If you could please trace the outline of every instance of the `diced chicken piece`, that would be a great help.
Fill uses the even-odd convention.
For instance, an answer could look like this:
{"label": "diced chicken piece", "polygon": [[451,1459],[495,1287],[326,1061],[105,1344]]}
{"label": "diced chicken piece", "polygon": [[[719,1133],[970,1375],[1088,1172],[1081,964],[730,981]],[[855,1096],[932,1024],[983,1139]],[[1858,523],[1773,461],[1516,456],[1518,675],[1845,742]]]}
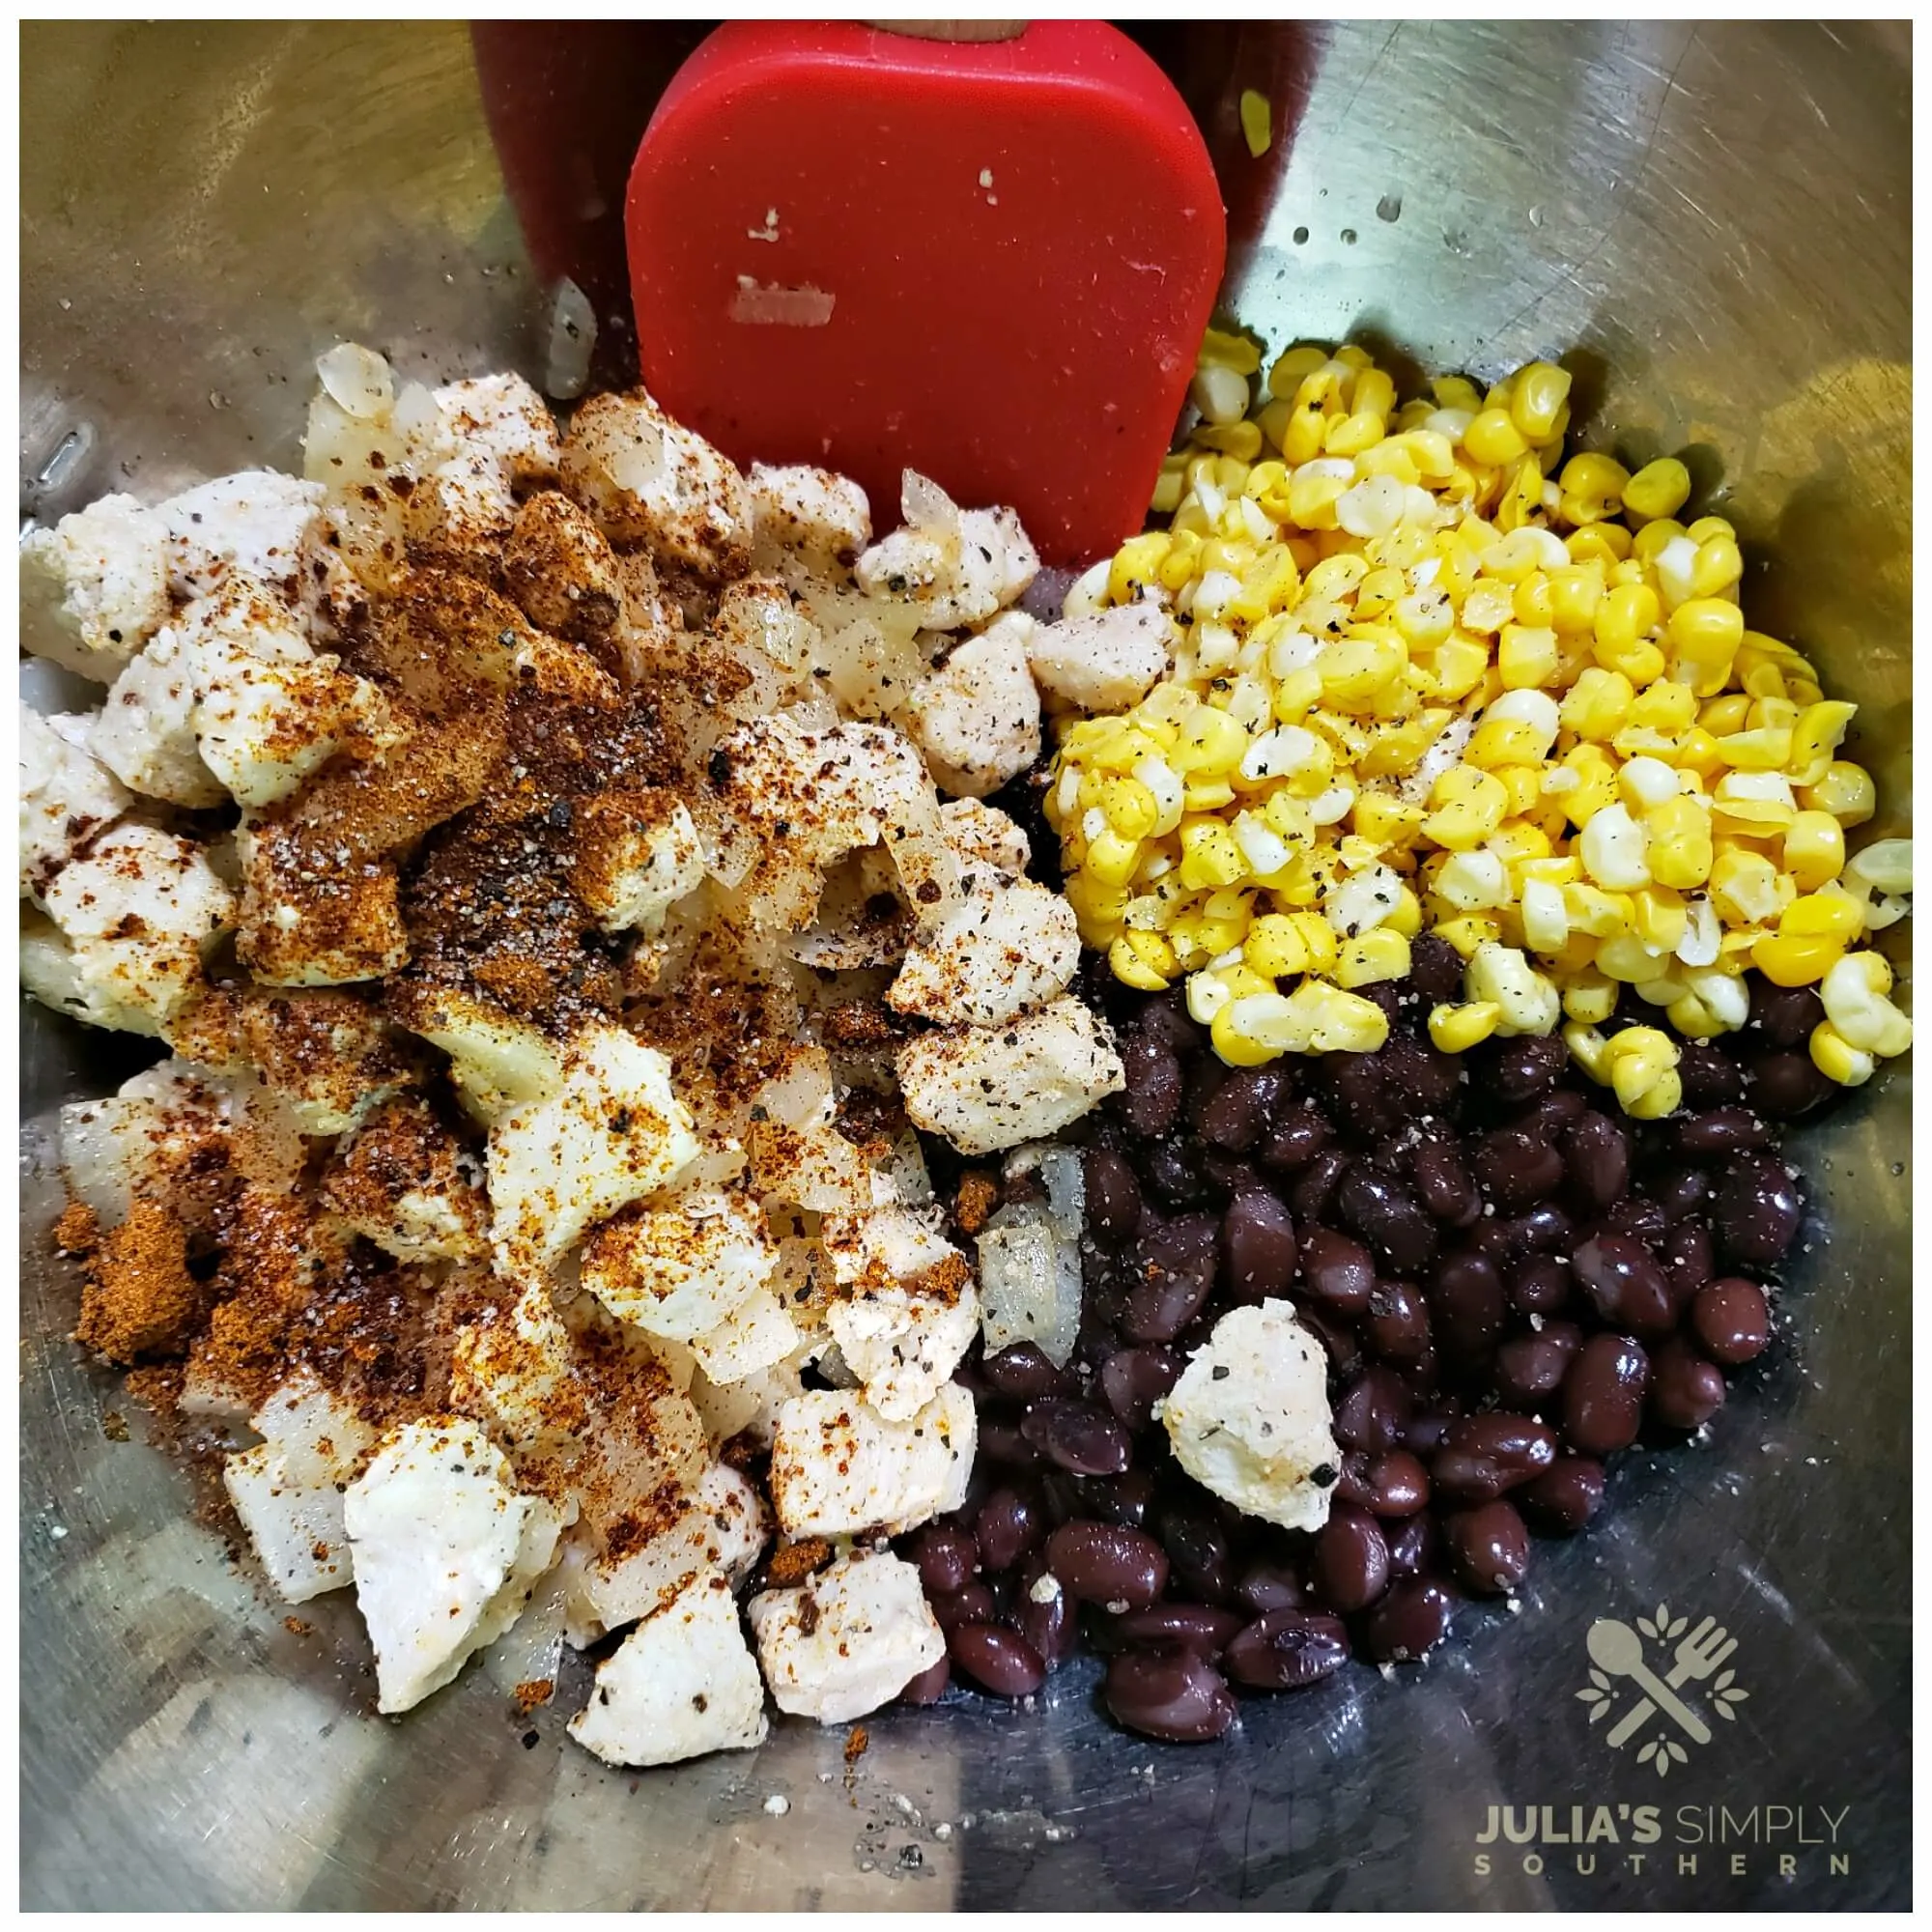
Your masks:
{"label": "diced chicken piece", "polygon": [[1027,1009],[1054,999],[1070,983],[1079,959],[1079,934],[1072,909],[1061,895],[1028,880],[1005,886],[989,881],[987,890],[972,893],[937,932],[913,944],[886,1000],[896,1010],[949,1025],[998,1026]]}
{"label": "diced chicken piece", "polygon": [[880,1527],[895,1534],[938,1514],[963,1486],[962,1469],[970,1470],[977,1435],[973,1401],[965,1389],[950,1384],[907,1421],[890,1421],[868,1408],[855,1394],[838,1390],[810,1391],[781,1406],[773,1444],[770,1488],[780,1525],[792,1537],[850,1535]]}
{"label": "diced chicken piece", "polygon": [[766,1683],[781,1710],[830,1724],[847,1722],[879,1708],[945,1656],[945,1637],[925,1600],[915,1567],[889,1553],[844,1555],[798,1588],[768,1591],[751,1600],[749,1615]]}
{"label": "diced chicken piece", "polygon": [[755,1747],[767,1736],[763,1684],[742,1632],[728,1581],[716,1572],[701,1572],[669,1605],[635,1629],[612,1657],[599,1665],[590,1701],[568,1727],[579,1743],[611,1765],[663,1765],[719,1750]]}
{"label": "diced chicken piece", "polygon": [[483,1191],[481,1165],[419,1098],[393,1098],[376,1107],[336,1151],[324,1179],[323,1201],[355,1232],[391,1255],[408,1262],[473,1259],[487,1250],[488,1204]]}
{"label": "diced chicken piece", "polygon": [[292,1191],[303,1162],[303,1144],[293,1121],[251,1070],[217,1075],[171,1059],[130,1077],[114,1095],[66,1106],[60,1116],[62,1160],[71,1189],[110,1229],[125,1218],[136,1199],[149,1200],[196,1229],[207,1226],[229,1182],[238,1179],[281,1195]]}
{"label": "diced chicken piece", "polygon": [[275,471],[254,470],[218,478],[195,487],[162,503],[156,512],[167,527],[171,588],[183,601],[215,595],[238,574],[271,592],[287,611],[308,612],[322,600],[330,570],[324,513],[324,486]]}
{"label": "diced chicken piece", "polygon": [[435,400],[459,446],[470,446],[501,465],[512,482],[524,485],[554,482],[561,458],[561,443],[554,417],[539,393],[526,379],[512,372],[455,381],[435,390]]}
{"label": "diced chicken piece", "polygon": [[672,421],[642,389],[589,398],[575,413],[561,455],[562,487],[596,517],[608,537],[619,545],[644,544],[661,562],[680,566],[707,584],[720,585],[745,574],[750,565],[754,512],[752,494],[737,468],[699,436]]}
{"label": "diced chicken piece", "polygon": [[986,1153],[1057,1132],[1124,1085],[1122,1065],[1105,1028],[1077,998],[1065,994],[998,1030],[959,1027],[917,1037],[899,1050],[895,1064],[908,1114],[917,1126],[945,1137],[963,1153]]}
{"label": "diced chicken piece", "polygon": [[910,1421],[934,1399],[949,1380],[978,1332],[980,1320],[980,1302],[969,1280],[952,1299],[912,1295],[900,1291],[886,1291],[830,1304],[826,1321],[847,1369],[857,1378],[866,1402],[888,1421]]}
{"label": "diced chicken piece", "polygon": [[202,846],[153,826],[126,821],[99,835],[84,857],[72,860],[50,881],[43,896],[50,922],[33,922],[23,929],[21,970],[26,989],[51,1007],[104,1027],[157,1035],[203,980],[204,954],[234,923],[236,896],[214,872]]}
{"label": "diced chicken piece", "polygon": [[689,1345],[707,1379],[715,1385],[727,1385],[768,1372],[792,1355],[799,1344],[799,1333],[782,1304],[768,1289],[759,1288],[739,1303],[721,1324],[691,1340]]}
{"label": "diced chicken piece", "polygon": [[625,584],[616,557],[591,517],[560,492],[547,489],[529,497],[519,510],[501,561],[504,586],[531,622],[544,631],[578,642],[594,651],[607,669],[617,671],[615,633],[625,603]]}
{"label": "diced chicken piece", "polygon": [[222,804],[227,793],[201,757],[195,727],[198,701],[195,651],[174,627],[166,627],[120,672],[109,692],[92,740],[95,755],[134,791],[195,810]]}
{"label": "diced chicken piece", "polygon": [[748,481],[753,502],[756,536],[760,542],[796,554],[821,575],[849,568],[871,540],[870,509],[862,486],[838,473],[809,466],[772,466],[753,464]]}
{"label": "diced chicken piece", "polygon": [[268,817],[239,827],[235,841],[243,878],[237,954],[263,983],[285,986],[334,985],[380,979],[403,966],[410,957],[409,938],[400,910],[398,878],[388,860],[344,853],[338,869],[319,873],[308,862],[312,850],[300,828]]}
{"label": "diced chicken piece", "polygon": [[1165,675],[1171,661],[1174,626],[1168,615],[1152,603],[1136,603],[1037,627],[1027,639],[1028,659],[1036,682],[1045,693],[1086,712],[1116,713],[1132,707]]}
{"label": "diced chicken piece", "polygon": [[876,543],[858,558],[854,576],[867,594],[906,602],[918,610],[923,628],[947,631],[982,621],[1020,598],[1038,571],[1038,557],[1011,508],[960,510],[936,484],[907,469],[901,497],[906,526]]}
{"label": "diced chicken piece", "polygon": [[86,843],[133,806],[132,795],[91,752],[91,735],[99,713],[43,717],[21,701],[18,705],[20,792],[18,805],[20,894],[40,898],[52,876]]}
{"label": "diced chicken piece", "polygon": [[426,470],[411,494],[403,517],[411,561],[455,568],[474,567],[479,575],[496,561],[513,526],[517,505],[506,468],[485,449],[466,445],[455,455]]}
{"label": "diced chicken piece", "polygon": [[355,1566],[357,1598],[376,1654],[381,1712],[405,1711],[452,1680],[482,1639],[492,1604],[510,1577],[534,1501],[513,1491],[508,1462],[475,1423],[459,1418],[414,1422],[391,1434],[345,1497],[345,1520]]}
{"label": "diced chicken piece", "polygon": [[771,1445],[781,1406],[802,1392],[802,1381],[794,1359],[727,1384],[715,1383],[699,1369],[694,1375],[687,1393],[701,1420],[708,1438],[717,1447],[742,1435],[766,1447]]}
{"label": "diced chicken piece", "polygon": [[1318,1530],[1326,1520],[1341,1455],[1333,1436],[1326,1388],[1326,1354],[1320,1342],[1300,1324],[1290,1302],[1270,1300],[1231,1311],[1216,1322],[1208,1342],[1194,1352],[1178,1382],[1157,1409],[1181,1467],[1210,1492],[1253,1517],[1294,1530]]}
{"label": "diced chicken piece", "polygon": [[792,681],[809,671],[819,640],[817,629],[783,583],[769,577],[744,578],[728,586],[721,596],[707,633],[710,640],[753,670],[771,667]]}
{"label": "diced chicken piece", "polygon": [[[255,994],[236,1002],[235,1042],[242,1061],[253,1064],[306,1134],[338,1135],[355,1127],[369,1111],[398,1093],[415,1072],[378,1008],[348,993],[317,990],[281,994]],[[197,1058],[190,1012],[188,1032],[176,1031],[176,1050],[188,1058]]]}
{"label": "diced chicken piece", "polygon": [[608,792],[577,804],[570,871],[572,887],[605,930],[657,930],[670,907],[704,882],[705,865],[697,829],[684,804],[670,792],[641,791]]}
{"label": "diced chicken piece", "polygon": [[913,690],[908,708],[911,732],[943,789],[958,795],[984,796],[1030,767],[1040,754],[1040,701],[1027,661],[1027,644],[1034,620],[1014,611],[964,642]]}
{"label": "diced chicken piece", "polygon": [[238,1516],[273,1585],[285,1600],[298,1604],[354,1581],[353,1561],[344,1524],[344,1491],[361,1457],[378,1439],[352,1406],[305,1377],[283,1387],[252,1419],[251,1426],[266,1439],[259,1446],[225,1458],[224,1482]]}
{"label": "diced chicken piece", "polygon": [[830,1265],[833,1287],[843,1295],[858,1295],[901,1289],[915,1294],[950,1299],[970,1280],[970,1271],[958,1251],[937,1232],[936,1215],[891,1203],[860,1214],[827,1213],[820,1230],[820,1246]]}
{"label": "diced chicken piece", "polygon": [[110,684],[169,617],[167,526],[156,513],[126,495],[110,495],[65,518],[52,528],[31,531],[19,545],[21,647],[91,679]]}
{"label": "diced chicken piece", "polygon": [[754,1201],[712,1189],[696,1189],[657,1206],[628,1208],[593,1232],[584,1244],[580,1265],[582,1282],[614,1316],[655,1335],[686,1343],[716,1328],[775,1273],[779,1256],[767,1234],[763,1215]]}
{"label": "diced chicken piece", "polygon": [[469,1113],[488,1124],[514,1109],[553,1097],[563,1085],[562,1049],[536,1029],[493,1005],[453,987],[417,983],[388,989],[389,1007],[396,1019],[450,1056],[452,1082]]}
{"label": "diced chicken piece", "polygon": [[749,1577],[772,1536],[772,1514],[754,1486],[738,1469],[720,1462],[707,1470],[696,1491],[696,1503],[709,1524],[708,1557],[734,1589]]}
{"label": "diced chicken piece", "polygon": [[897,869],[885,846],[871,846],[847,856],[826,870],[815,921],[787,945],[793,956],[818,972],[829,973],[895,965],[902,960],[913,924],[900,895]]}
{"label": "diced chicken piece", "polygon": [[489,1189],[493,1207],[493,1241],[512,1271],[547,1264],[574,1245],[587,1227],[668,1183],[699,1151],[691,1115],[671,1091],[668,1061],[615,1026],[589,1029],[564,1055],[561,1086],[554,1097],[519,1107],[493,1125],[489,1143]]}
{"label": "diced chicken piece", "polygon": [[975,797],[946,801],[939,810],[944,836],[964,868],[982,864],[1014,878],[1024,876],[1032,856],[1026,834],[1009,815]]}
{"label": "diced chicken piece", "polygon": [[830,1123],[796,1127],[772,1121],[753,1123],[747,1139],[753,1184],[765,1196],[810,1212],[857,1212],[871,1204],[870,1175],[859,1151]]}

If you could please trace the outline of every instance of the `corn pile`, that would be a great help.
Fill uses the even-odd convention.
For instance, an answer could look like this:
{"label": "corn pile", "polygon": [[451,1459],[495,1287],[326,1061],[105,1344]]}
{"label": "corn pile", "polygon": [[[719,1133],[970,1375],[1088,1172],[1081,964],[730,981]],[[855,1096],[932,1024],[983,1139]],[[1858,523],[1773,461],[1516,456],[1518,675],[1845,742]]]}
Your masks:
{"label": "corn pile", "polygon": [[[1184,978],[1189,1008],[1226,1062],[1254,1065],[1289,1052],[1376,1049],[1387,1036],[1383,1011],[1354,989],[1407,974],[1411,940],[1431,929],[1465,960],[1464,998],[1429,1015],[1435,1043],[1460,1052],[1493,1035],[1562,1033],[1576,1060],[1637,1118],[1662,1118],[1680,1103],[1677,1037],[1708,1038],[1746,1023],[1747,966],[1782,986],[1818,985],[1826,1010],[1809,1051],[1831,1079],[1856,1085],[1912,1041],[1885,961],[1861,944],[1909,910],[1911,841],[1887,838],[1847,861],[1845,834],[1874,814],[1872,777],[1835,755],[1856,707],[1826,698],[1812,666],[1789,645],[1747,628],[1737,599],[1744,566],[1733,527],[1719,516],[1680,523],[1691,478],[1669,457],[1632,472],[1605,454],[1564,455],[1570,374],[1533,361],[1486,393],[1456,376],[1398,408],[1393,381],[1358,347],[1290,349],[1250,402],[1261,352],[1245,337],[1209,331],[1193,386],[1203,422],[1163,469],[1152,507],[1170,519],[1079,579],[1065,600],[1068,615],[1152,599],[1179,620],[1173,673],[1125,715],[1063,721],[1047,810],[1083,936],[1129,986],[1155,991]],[[1668,1023],[1603,1034],[1627,983]]]}

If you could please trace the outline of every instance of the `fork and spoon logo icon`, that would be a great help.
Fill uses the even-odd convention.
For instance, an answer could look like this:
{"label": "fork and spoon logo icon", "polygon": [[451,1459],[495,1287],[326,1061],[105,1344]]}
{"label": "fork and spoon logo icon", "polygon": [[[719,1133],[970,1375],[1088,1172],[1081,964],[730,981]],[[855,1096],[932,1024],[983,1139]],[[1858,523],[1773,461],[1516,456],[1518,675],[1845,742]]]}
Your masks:
{"label": "fork and spoon logo icon", "polygon": [[[1690,1630],[1689,1617],[1673,1616],[1665,1605],[1650,1616],[1637,1618],[1634,1626],[1615,1619],[1597,1619],[1587,1633],[1590,1685],[1576,1694],[1589,1706],[1592,1725],[1609,1716],[1618,1698],[1612,1680],[1626,1680],[1639,1694],[1606,1733],[1610,1748],[1622,1749],[1656,1721],[1656,1728],[1637,1752],[1638,1760],[1665,1776],[1673,1765],[1689,1762],[1683,1739],[1699,1746],[1710,1743],[1713,1733],[1703,1715],[1680,1692],[1692,1684],[1713,1683],[1706,1709],[1723,1720],[1735,1720],[1735,1706],[1749,1694],[1736,1685],[1736,1670],[1725,1667],[1738,1647],[1736,1639],[1708,1616]],[[1662,1676],[1646,1655],[1646,1638],[1658,1645],[1669,1662]]]}

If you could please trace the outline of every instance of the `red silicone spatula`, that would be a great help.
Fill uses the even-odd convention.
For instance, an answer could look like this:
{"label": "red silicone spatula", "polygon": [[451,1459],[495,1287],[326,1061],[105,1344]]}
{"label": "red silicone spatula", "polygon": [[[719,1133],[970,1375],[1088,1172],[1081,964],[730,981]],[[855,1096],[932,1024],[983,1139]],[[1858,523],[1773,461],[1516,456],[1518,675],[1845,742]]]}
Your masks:
{"label": "red silicone spatula", "polygon": [[646,128],[631,178],[625,220],[643,382],[667,408],[741,462],[812,462],[855,476],[871,496],[880,528],[895,522],[902,468],[921,469],[964,504],[1012,504],[1047,562],[1087,562],[1140,527],[1217,289],[1225,254],[1224,210],[1205,145],[1181,99],[1156,67],[1118,31],[1095,21],[1035,21],[1014,39],[980,44],[938,43],[847,22],[740,22],[721,26],[676,74]]}

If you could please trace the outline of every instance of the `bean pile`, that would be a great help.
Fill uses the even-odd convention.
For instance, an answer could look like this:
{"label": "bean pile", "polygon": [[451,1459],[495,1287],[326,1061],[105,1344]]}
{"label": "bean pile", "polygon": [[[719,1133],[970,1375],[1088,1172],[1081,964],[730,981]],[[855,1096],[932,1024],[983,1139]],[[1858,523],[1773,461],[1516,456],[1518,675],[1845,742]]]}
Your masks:
{"label": "bean pile", "polygon": [[[907,1689],[907,1702],[933,1702],[952,1673],[1006,1698],[1029,1694],[1085,1640],[1107,1658],[1104,1704],[1130,1730],[1179,1743],[1218,1737],[1236,1717],[1235,1692],[1304,1689],[1341,1668],[1350,1653],[1379,1664],[1419,1660],[1445,1638],[1460,1602],[1510,1595],[1528,1572],[1535,1537],[1577,1534],[1601,1508],[1606,1461],[1637,1442],[1682,1442],[1725,1402],[1725,1374],[1759,1356],[1773,1334],[1767,1280],[1800,1234],[1804,1195],[1776,1151],[1776,1123],[1814,1111],[1836,1092],[1805,1052],[1818,995],[1751,979],[1751,1022],[1721,1040],[1686,1043],[1684,1112],[1655,1124],[1620,1118],[1572,1066],[1560,1039],[1518,1037],[1452,1057],[1430,1043],[1425,1017],[1459,982],[1462,963],[1446,943],[1424,937],[1408,981],[1370,987],[1392,1020],[1381,1050],[1229,1068],[1177,997],[1094,985],[1120,1031],[1128,1088],[1096,1117],[1085,1154],[1090,1234],[1083,1329],[1065,1371],[1025,1344],[965,1366],[980,1406],[980,1454],[965,1507],[903,1540],[949,1640],[949,1658]],[[1181,1472],[1151,1411],[1217,1318],[1237,1304],[1286,1296],[1327,1350],[1340,1461],[1327,1525],[1293,1534],[1241,1516]]]}

